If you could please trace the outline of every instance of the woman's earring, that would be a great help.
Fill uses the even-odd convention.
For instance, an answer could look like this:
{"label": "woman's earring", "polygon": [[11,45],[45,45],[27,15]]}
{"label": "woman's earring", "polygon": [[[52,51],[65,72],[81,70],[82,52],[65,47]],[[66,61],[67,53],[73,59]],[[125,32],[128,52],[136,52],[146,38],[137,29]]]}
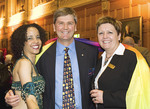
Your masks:
{"label": "woman's earring", "polygon": [[22,57],[24,55],[22,50],[21,55]]}

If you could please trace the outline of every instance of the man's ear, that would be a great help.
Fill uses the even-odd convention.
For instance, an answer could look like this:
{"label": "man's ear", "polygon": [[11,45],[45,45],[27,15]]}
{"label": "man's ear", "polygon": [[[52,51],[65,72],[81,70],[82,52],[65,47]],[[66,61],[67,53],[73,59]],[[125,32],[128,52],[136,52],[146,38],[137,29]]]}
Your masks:
{"label": "man's ear", "polygon": [[55,26],[55,24],[53,24],[54,33],[56,31]]}
{"label": "man's ear", "polygon": [[75,26],[75,33],[77,30],[77,23]]}

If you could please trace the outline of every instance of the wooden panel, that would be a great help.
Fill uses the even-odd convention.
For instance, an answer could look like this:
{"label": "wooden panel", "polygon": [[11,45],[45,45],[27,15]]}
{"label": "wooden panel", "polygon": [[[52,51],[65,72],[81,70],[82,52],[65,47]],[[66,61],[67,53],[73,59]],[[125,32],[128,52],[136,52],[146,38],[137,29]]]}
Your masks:
{"label": "wooden panel", "polygon": [[45,30],[50,32],[50,25],[49,24],[47,25],[46,26]]}
{"label": "wooden panel", "polygon": [[76,11],[77,15],[78,18],[86,16],[85,15],[85,10],[81,8],[80,7],[81,10]]}
{"label": "wooden panel", "polygon": [[86,36],[86,32],[85,31],[81,31],[80,34],[81,38],[85,38]]}
{"label": "wooden panel", "polygon": [[116,18],[118,19],[122,19],[122,9],[117,9],[117,14]]}
{"label": "wooden panel", "polygon": [[136,10],[138,10],[138,6],[133,6],[132,9],[132,17],[134,17],[138,16],[139,11]]}
{"label": "wooden panel", "polygon": [[142,24],[143,22],[143,32],[148,32],[149,30],[149,25],[147,24],[149,24],[148,20],[143,20]]}
{"label": "wooden panel", "polygon": [[97,35],[96,30],[91,30],[91,36],[89,37],[97,37]]}
{"label": "wooden panel", "polygon": [[148,0],[132,0],[132,5],[135,6],[133,5],[145,4],[150,1]]}
{"label": "wooden panel", "polygon": [[85,31],[85,18],[83,17],[84,18],[79,18],[81,19],[80,22],[80,29],[81,31]]}
{"label": "wooden panel", "polygon": [[129,7],[125,7],[127,8],[124,8],[124,18],[129,18]]}
{"label": "wooden panel", "polygon": [[101,16],[102,18],[102,13],[98,13],[96,16],[96,23],[97,21]]}
{"label": "wooden panel", "polygon": [[115,11],[113,10],[110,11],[110,16],[114,18],[115,16]]}
{"label": "wooden panel", "polygon": [[89,31],[90,29],[90,19],[91,21],[90,17],[92,16],[86,16],[86,31]]}
{"label": "wooden panel", "polygon": [[91,36],[91,32],[92,31],[88,30],[87,29],[85,38],[90,38]]}
{"label": "wooden panel", "polygon": [[146,46],[147,47],[148,47],[150,51],[150,45],[149,40],[150,42],[150,36],[149,38],[150,34],[150,19],[148,19],[147,24],[148,30],[147,28],[147,33],[146,38],[147,36],[147,42],[148,42]]}
{"label": "wooden panel", "polygon": [[100,13],[101,11],[101,6],[99,5],[97,6],[92,7],[88,8],[87,6],[86,10],[86,14],[87,16],[97,14],[95,13]]}
{"label": "wooden panel", "polygon": [[115,10],[113,9],[119,8],[128,7],[129,5],[129,0],[110,0],[110,10]]}
{"label": "wooden panel", "polygon": [[81,28],[80,23],[81,25],[80,21],[81,23],[81,18],[78,18],[78,19],[77,23],[78,21],[77,26],[77,31],[81,30]]}
{"label": "wooden panel", "polygon": [[147,4],[143,4],[142,6],[141,4],[141,17],[142,15],[144,19],[147,19],[148,17],[148,5]]}
{"label": "wooden panel", "polygon": [[95,30],[96,26],[96,15],[92,15],[91,18],[91,29],[94,30]]}
{"label": "wooden panel", "polygon": [[46,22],[46,24],[53,24],[53,16],[51,15],[46,17],[45,16]]}

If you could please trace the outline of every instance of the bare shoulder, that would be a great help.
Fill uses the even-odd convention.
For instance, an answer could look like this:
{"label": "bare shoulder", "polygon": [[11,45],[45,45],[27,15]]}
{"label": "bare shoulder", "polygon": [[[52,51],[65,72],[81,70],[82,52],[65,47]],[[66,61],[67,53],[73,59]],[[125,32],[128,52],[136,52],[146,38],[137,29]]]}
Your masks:
{"label": "bare shoulder", "polygon": [[18,60],[14,68],[13,73],[13,79],[16,81],[20,81],[22,77],[23,78],[25,76],[30,76],[31,74],[31,62],[29,60],[25,59],[21,59],[19,60]]}
{"label": "bare shoulder", "polygon": [[23,87],[23,84],[28,83],[26,82],[32,81],[31,75],[32,69],[32,65],[30,61],[26,59],[20,59],[18,63],[19,64],[18,69],[18,75],[22,85]]}
{"label": "bare shoulder", "polygon": [[22,58],[24,59],[20,59],[18,62],[18,63],[20,66],[25,65],[31,65],[31,63],[28,59]]}
{"label": "bare shoulder", "polygon": [[26,72],[30,72],[31,70],[31,66],[32,66],[30,61],[26,59],[20,59],[17,64],[18,64],[18,73],[24,74],[23,73],[23,72],[26,73]]}

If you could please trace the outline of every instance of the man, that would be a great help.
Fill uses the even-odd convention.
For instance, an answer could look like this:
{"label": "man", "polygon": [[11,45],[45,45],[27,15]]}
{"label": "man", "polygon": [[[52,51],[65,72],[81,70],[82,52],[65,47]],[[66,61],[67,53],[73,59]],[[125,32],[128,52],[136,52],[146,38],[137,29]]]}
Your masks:
{"label": "man", "polygon": [[[139,41],[138,37],[132,37],[134,38],[130,37],[125,37],[122,43],[129,45],[137,49],[143,56],[147,62],[150,68],[150,52],[147,48],[138,46],[138,41]],[[135,44],[135,42],[136,42],[136,43]]]}
{"label": "man", "polygon": [[124,38],[122,42],[123,43],[131,46],[134,47],[134,39],[131,37],[128,36]]}
{"label": "man", "polygon": [[[43,101],[44,109],[62,109],[62,105],[63,99],[62,100],[63,89],[63,67],[64,57],[65,51],[64,53],[64,48],[67,47],[69,48],[69,51],[68,51],[71,61],[73,80],[74,85],[75,103],[76,109],[95,109],[94,105],[91,100],[89,92],[90,92],[91,88],[91,80],[97,60],[98,54],[98,50],[96,47],[89,45],[85,44],[74,39],[73,34],[74,36],[74,33],[77,29],[77,18],[75,12],[72,8],[62,8],[57,10],[56,10],[54,14],[54,25],[53,23],[54,31],[57,33],[58,37],[57,41],[52,44],[41,56],[38,61],[36,65],[40,74],[43,76],[46,82],[46,87],[43,98],[44,97]],[[8,92],[5,98],[7,103],[11,105],[15,106],[20,101],[18,100],[13,100],[13,101],[18,102],[17,103],[13,103],[12,104],[12,99],[10,101],[10,96],[8,96]]]}

